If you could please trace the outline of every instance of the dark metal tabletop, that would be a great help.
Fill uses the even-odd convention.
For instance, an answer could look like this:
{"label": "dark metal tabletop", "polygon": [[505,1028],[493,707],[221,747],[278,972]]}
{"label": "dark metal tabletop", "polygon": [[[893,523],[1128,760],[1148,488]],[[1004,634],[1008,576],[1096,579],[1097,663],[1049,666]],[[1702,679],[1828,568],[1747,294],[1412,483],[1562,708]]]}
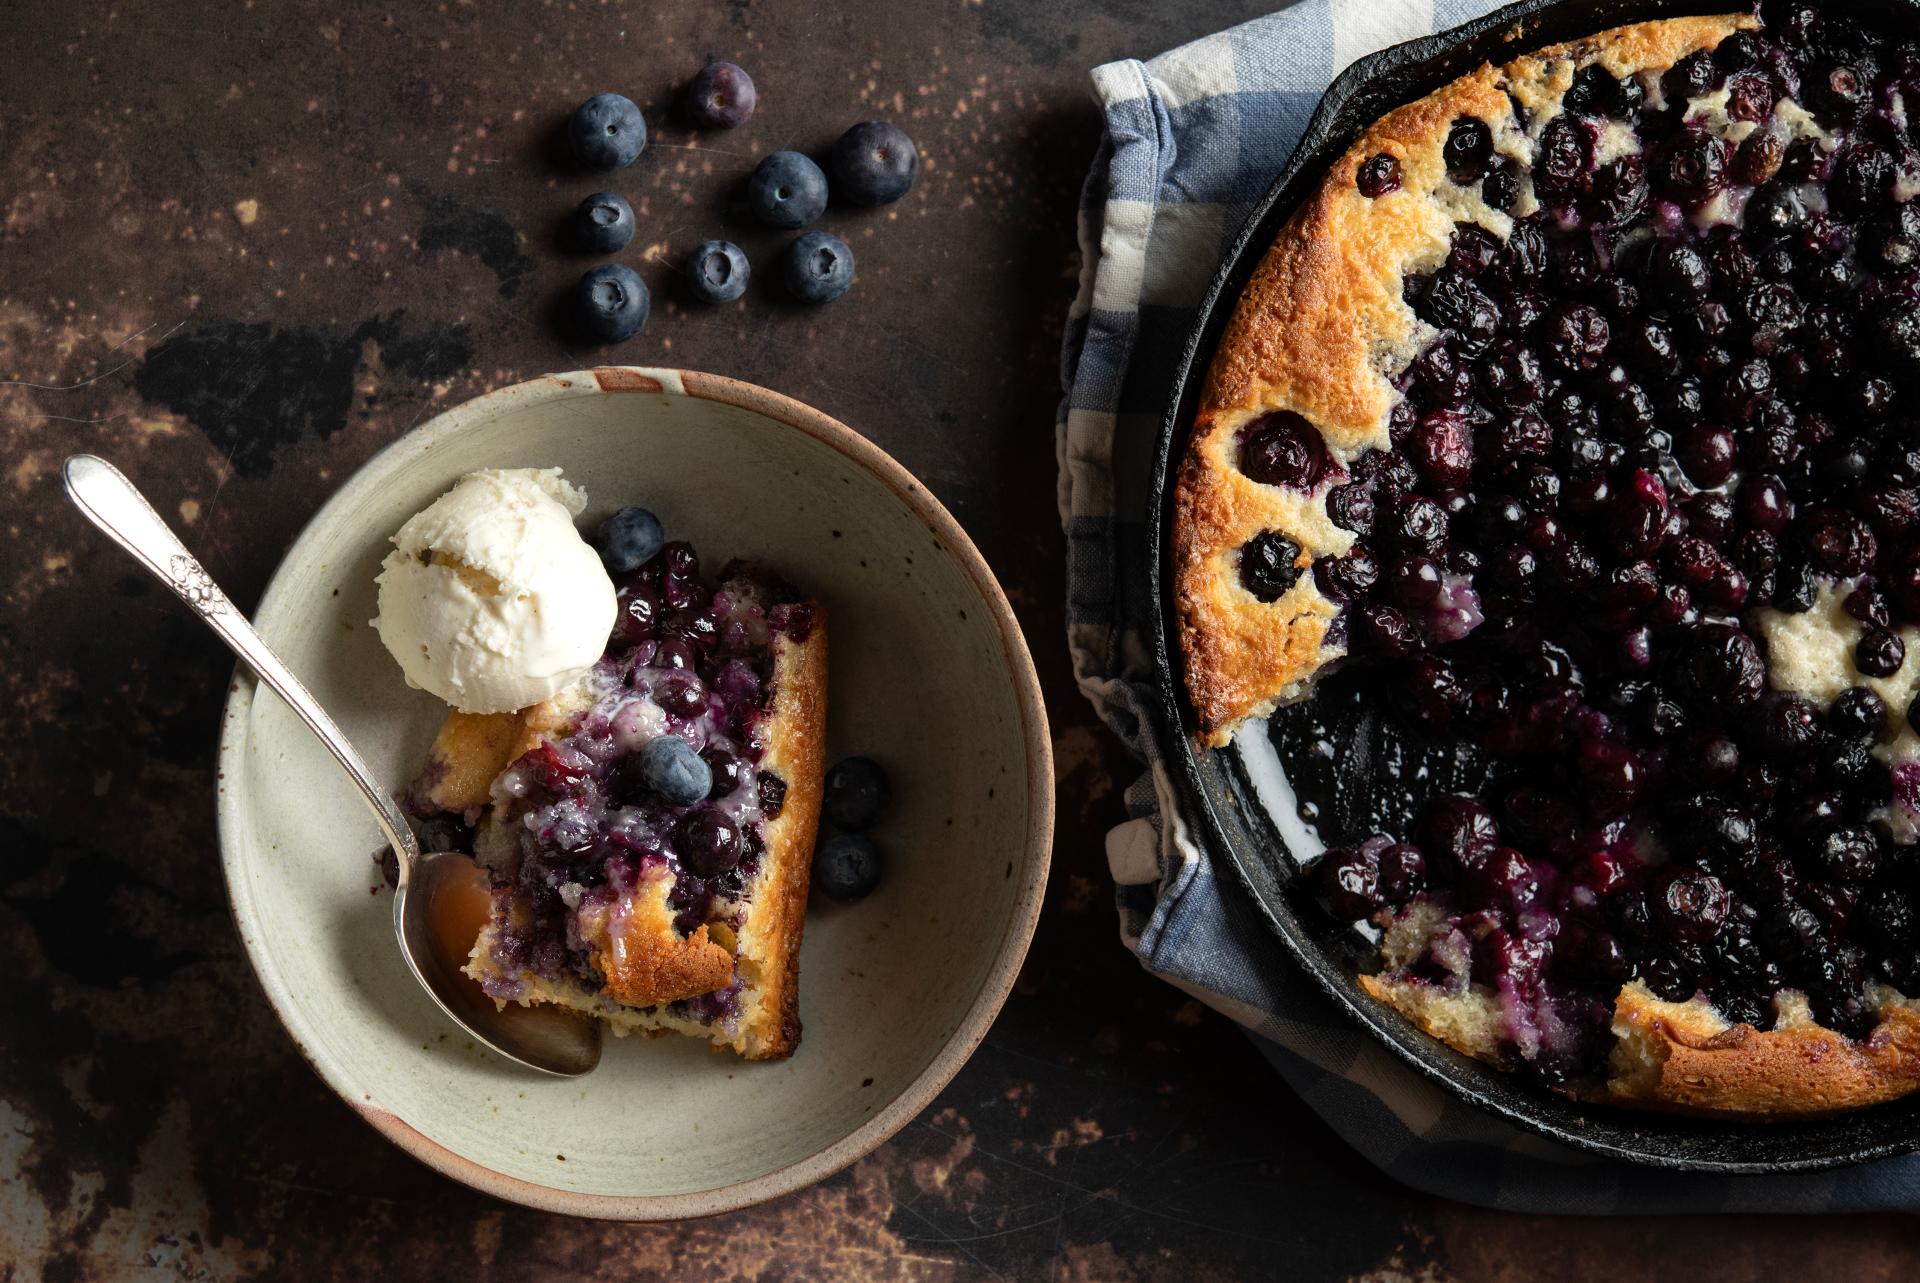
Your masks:
{"label": "dark metal tabletop", "polygon": [[[1061,323],[1075,281],[1074,204],[1098,130],[1085,70],[1116,55],[1148,55],[1249,16],[1260,6],[1217,0],[877,0],[638,4],[26,3],[0,8],[0,524],[0,966],[0,1280],[327,1279],[1132,1279],[1624,1277],[1911,1276],[1920,1228],[1900,1218],[1574,1221],[1501,1215],[1423,1197],[1386,1181],[1338,1142],[1225,1020],[1143,973],[1118,944],[1101,842],[1135,770],[1074,690],[1065,655],[1052,429]],[[871,437],[927,482],[972,534],[1007,586],[1047,687],[1062,792],[1053,882],[1032,958],[988,1040],[933,1107],[869,1158],[805,1193],[722,1219],[653,1228],[572,1221],[499,1204],[422,1168],[360,1124],[302,1063],[249,972],[227,912],[214,846],[214,738],[232,661],[219,644],[60,501],[58,463],[76,448],[102,452],[132,473],[244,608],[324,496],[373,451],[439,410],[502,383],[607,360],[718,370],[801,397]],[[698,310],[679,301],[671,263],[704,238],[729,234],[766,262],[782,237],[745,227],[737,187],[757,156],[787,146],[816,152],[854,120],[894,118],[921,144],[925,171],[909,199],[875,214],[828,213],[859,256],[856,290],[825,310],[798,310],[754,289],[744,310]],[[710,53],[742,62],[759,84],[760,110],[743,130],[699,137],[663,121],[646,156],[608,181],[563,173],[551,162],[554,125],[586,95],[614,88],[655,109]],[[647,333],[608,354],[569,349],[554,336],[554,299],[586,265],[556,248],[560,217],[600,185],[631,198],[641,230],[626,255],[656,290]]]}

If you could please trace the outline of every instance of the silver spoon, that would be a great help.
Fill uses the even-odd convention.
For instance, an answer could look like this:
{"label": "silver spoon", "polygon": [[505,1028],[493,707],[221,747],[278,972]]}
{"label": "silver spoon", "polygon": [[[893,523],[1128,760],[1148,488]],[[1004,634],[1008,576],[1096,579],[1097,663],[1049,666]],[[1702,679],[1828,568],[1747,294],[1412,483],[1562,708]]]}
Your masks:
{"label": "silver spoon", "polygon": [[487,911],[487,883],[478,865],[466,855],[452,852],[423,853],[405,818],[333,721],[244,618],[123,473],[98,457],[79,453],[64,461],[66,493],[81,512],[184,600],[266,685],[276,692],[331,753],[359,789],[398,858],[398,878],[393,910],[394,928],[409,969],[447,1015],[496,1052],[529,1067],[562,1076],[577,1076],[594,1069],[601,1056],[600,1024],[556,1007],[510,1005],[502,1011],[461,968]]}

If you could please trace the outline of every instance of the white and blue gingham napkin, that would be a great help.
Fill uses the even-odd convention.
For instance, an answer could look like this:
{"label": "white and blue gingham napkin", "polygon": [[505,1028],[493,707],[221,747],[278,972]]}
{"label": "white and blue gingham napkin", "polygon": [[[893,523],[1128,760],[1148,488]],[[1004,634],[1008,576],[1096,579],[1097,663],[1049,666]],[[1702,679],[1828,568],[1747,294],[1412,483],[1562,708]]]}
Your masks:
{"label": "white and blue gingham napkin", "polygon": [[1131,818],[1107,839],[1124,941],[1150,970],[1243,1024],[1292,1088],[1374,1164],[1410,1186],[1469,1202],[1537,1212],[1589,1213],[1920,1210],[1920,1155],[1833,1172],[1798,1176],[1716,1177],[1655,1171],[1587,1156],[1518,1130],[1431,1085],[1346,1019],[1292,963],[1237,884],[1186,831],[1161,759],[1147,639],[1155,606],[1145,595],[1144,532],[1150,453],[1193,314],[1228,242],[1283,165],[1333,75],[1368,52],[1476,18],[1496,7],[1481,0],[1302,0],[1287,10],[1200,40],[1146,62],[1129,60],[1098,67],[1091,78],[1107,127],[1085,189],[1078,223],[1083,266],[1062,355],[1065,393],[1057,424],[1061,508],[1069,543],[1067,619],[1077,679],[1108,724],[1150,765],[1127,797]]}

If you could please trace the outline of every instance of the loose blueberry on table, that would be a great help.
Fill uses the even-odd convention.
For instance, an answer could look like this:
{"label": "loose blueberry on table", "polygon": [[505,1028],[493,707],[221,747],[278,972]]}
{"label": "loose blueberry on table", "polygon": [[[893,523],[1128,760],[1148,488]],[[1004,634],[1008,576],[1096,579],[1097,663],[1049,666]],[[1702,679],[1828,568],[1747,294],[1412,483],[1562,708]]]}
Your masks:
{"label": "loose blueberry on table", "polygon": [[621,342],[632,337],[645,327],[650,309],[649,293],[643,281],[632,269],[621,264],[607,264],[593,269],[584,275],[576,285],[573,296],[573,308],[581,329],[591,341],[606,344]]}
{"label": "loose blueberry on table", "polygon": [[751,76],[736,64],[716,60],[709,62],[693,79],[686,90],[685,107],[688,118],[697,128],[732,129],[744,123],[752,116],[757,104],[757,94]]}
{"label": "loose blueberry on table", "polygon": [[866,121],[849,128],[834,144],[829,160],[834,190],[842,199],[862,206],[876,206],[898,200],[912,188],[920,165],[916,146],[904,131],[887,121]]}
{"label": "loose blueberry on table", "polygon": [[747,193],[749,207],[762,224],[781,229],[797,229],[811,223],[824,212],[828,201],[828,180],[817,164],[804,154],[793,151],[780,151],[768,155],[756,167],[749,179]]}
{"label": "loose blueberry on table", "polygon": [[583,252],[601,254],[617,253],[631,241],[635,230],[635,218],[630,204],[615,192],[598,192],[586,197],[576,209],[571,226],[573,242]]}
{"label": "loose blueberry on table", "polygon": [[713,303],[731,302],[741,297],[747,288],[751,275],[749,263],[744,253],[736,244],[722,240],[710,240],[697,247],[688,258],[686,272],[689,290],[698,301]]}
{"label": "loose blueberry on table", "polygon": [[[1313,533],[1297,524],[1252,534],[1237,552],[1238,584],[1259,604],[1297,600],[1303,584],[1336,607],[1327,636],[1428,742],[1459,748],[1485,781],[1433,796],[1404,831],[1375,833],[1320,810],[1335,845],[1311,872],[1310,887],[1336,916],[1385,928],[1403,983],[1490,992],[1503,1016],[1506,1060],[1554,1086],[1606,1076],[1615,994],[1633,979],[1672,1003],[1703,996],[1725,1019],[1771,1030],[1782,991],[1803,993],[1817,1022],[1859,1040],[1874,1029],[1885,986],[1920,996],[1920,663],[1920,339],[1920,41],[1882,38],[1833,10],[1768,6],[1765,30],[1737,32],[1663,71],[1617,78],[1596,64],[1579,68],[1557,114],[1531,124],[1531,144],[1470,115],[1452,121],[1441,157],[1461,217],[1443,256],[1403,282],[1423,340],[1393,384],[1389,448],[1337,454],[1299,414],[1270,411],[1240,428],[1231,465],[1255,485],[1314,502],[1353,543],[1341,556],[1309,551]],[[1399,156],[1362,155],[1346,180],[1366,202],[1422,200]],[[1318,712],[1303,703],[1276,718],[1307,747]]]}
{"label": "loose blueberry on table", "polygon": [[825,303],[839,298],[847,292],[854,280],[854,261],[850,248],[840,238],[821,231],[813,231],[796,238],[785,253],[782,263],[783,281],[789,293],[797,300],[808,303]]}
{"label": "loose blueberry on table", "polygon": [[629,99],[616,93],[603,93],[588,100],[577,108],[568,125],[568,139],[575,157],[583,167],[594,170],[608,170],[630,165],[644,150],[647,138],[645,120],[638,107]]}

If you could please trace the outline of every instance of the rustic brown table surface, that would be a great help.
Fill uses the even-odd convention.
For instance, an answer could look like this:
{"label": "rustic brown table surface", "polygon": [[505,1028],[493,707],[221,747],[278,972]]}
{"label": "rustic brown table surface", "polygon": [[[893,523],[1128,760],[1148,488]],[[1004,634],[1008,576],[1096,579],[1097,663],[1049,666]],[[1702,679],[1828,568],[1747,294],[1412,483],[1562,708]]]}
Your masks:
{"label": "rustic brown table surface", "polygon": [[[1065,657],[1052,435],[1060,325],[1076,272],[1073,205],[1097,133],[1085,69],[1118,55],[1149,54],[1251,15],[1249,0],[732,0],[728,3],[54,3],[6,4],[0,94],[0,587],[0,1169],[0,1279],[1155,1279],[1734,1276],[1912,1278],[1920,1228],[1897,1218],[1581,1222],[1502,1215],[1418,1196],[1379,1177],[1293,1098],[1230,1024],[1140,972],[1118,944],[1100,842],[1133,770],[1074,692]],[[83,447],[122,462],[244,607],[313,509],[365,457],[437,411],[500,384],[601,360],[555,339],[552,300],[584,266],[555,249],[556,220],[597,183],[553,167],[552,130],[575,103],[604,88],[627,92],[661,122],[643,160],[611,179],[634,203],[641,230],[628,255],[656,288],[652,326],[610,359],[719,370],[802,397],[875,439],[930,485],[984,548],[1021,616],[1048,692],[1061,789],[1055,872],[1037,942],[1015,993],[980,1051],[934,1106],[879,1151],[817,1187],[748,1213],[655,1228],[574,1221],[499,1204],[420,1167],[356,1120],[306,1068],[263,999],[233,934],[215,858],[213,743],[230,657],[61,503],[58,461]],[[757,155],[785,146],[817,150],[856,118],[894,117],[919,140],[926,168],[911,198],[875,216],[828,215],[859,255],[859,286],[830,309],[799,312],[755,292],[736,310],[691,310],[678,301],[670,262],[705,237],[732,235],[763,263],[779,240],[742,225],[735,191]],[[673,86],[711,53],[743,62],[757,79],[762,106],[744,130],[699,139],[664,121]]]}

